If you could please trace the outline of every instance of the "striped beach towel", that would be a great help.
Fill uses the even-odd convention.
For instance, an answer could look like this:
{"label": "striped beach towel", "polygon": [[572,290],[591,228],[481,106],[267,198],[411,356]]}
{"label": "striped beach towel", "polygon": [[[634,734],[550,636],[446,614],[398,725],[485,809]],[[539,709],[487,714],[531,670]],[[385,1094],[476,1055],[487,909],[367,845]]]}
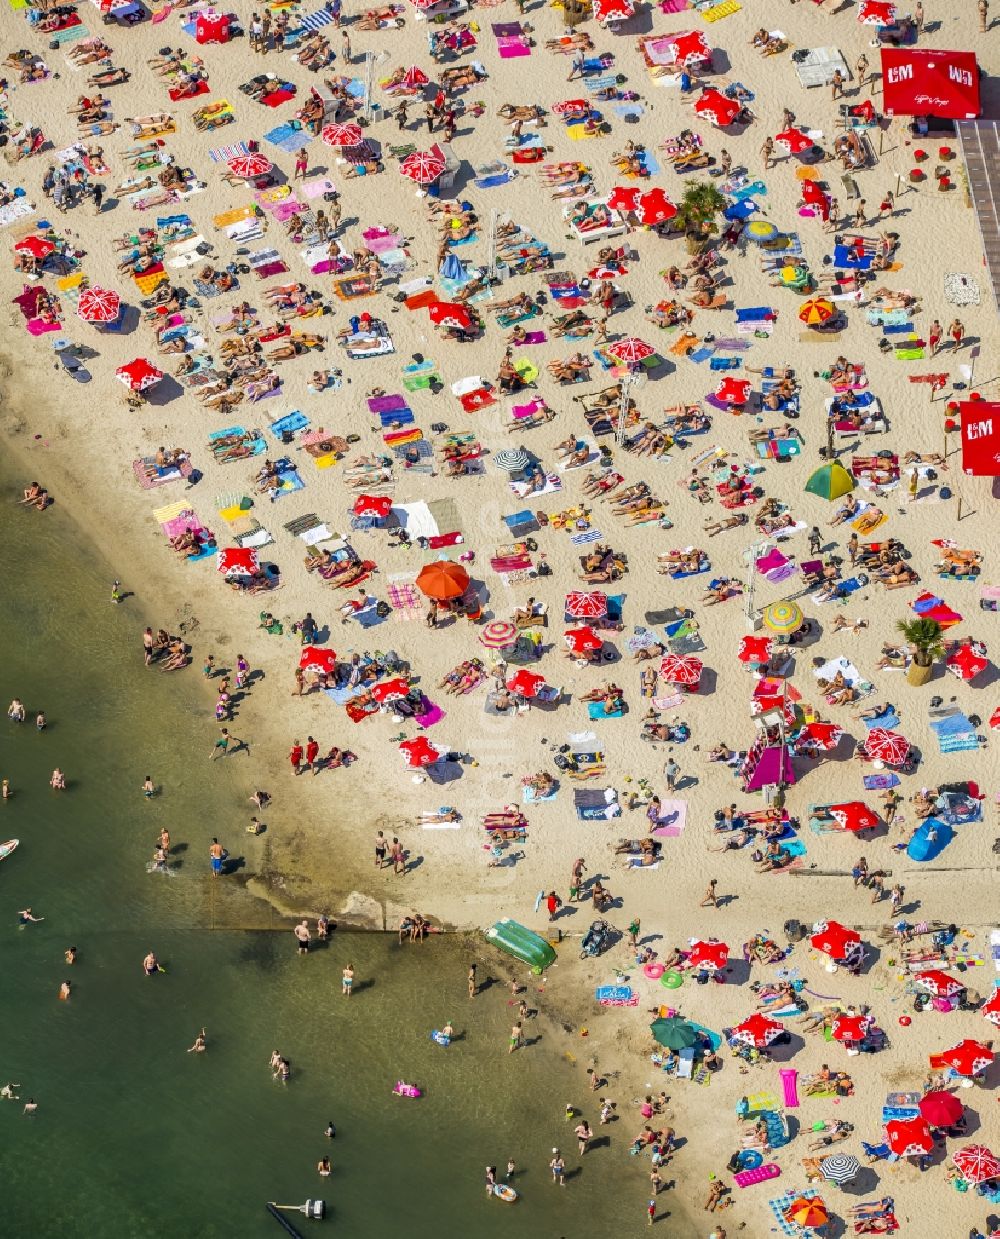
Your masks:
{"label": "striped beach towel", "polygon": [[415,575],[407,574],[399,577],[390,577],[387,592],[387,599],[393,610],[392,617],[397,622],[411,622],[422,617],[422,602],[415,585]]}
{"label": "striped beach towel", "polygon": [[243,141],[218,148],[211,149],[209,152],[209,157],[211,161],[217,163],[221,162],[228,163],[228,161],[241,155],[246,155],[250,154],[250,147]]}
{"label": "striped beach towel", "polygon": [[299,19],[297,29],[310,32],[314,32],[333,22],[333,16],[326,8],[322,8],[315,13],[305,15]]}

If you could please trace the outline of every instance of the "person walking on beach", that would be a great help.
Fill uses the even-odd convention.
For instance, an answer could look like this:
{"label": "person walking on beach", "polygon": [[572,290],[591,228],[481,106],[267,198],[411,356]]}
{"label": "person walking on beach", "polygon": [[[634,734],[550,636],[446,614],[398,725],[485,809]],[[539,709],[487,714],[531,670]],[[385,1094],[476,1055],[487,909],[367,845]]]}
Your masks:
{"label": "person walking on beach", "polygon": [[586,1119],[582,1119],[575,1129],[575,1134],[578,1140],[578,1150],[581,1157],[587,1152],[593,1133]]}
{"label": "person walking on beach", "polygon": [[638,940],[641,927],[641,922],[639,917],[635,917],[629,925],[627,930],[630,946],[635,950],[638,946]]}
{"label": "person walking on beach", "polygon": [[835,101],[843,95],[844,78],[842,72],[838,69],[836,69],[831,80],[831,98]]}
{"label": "person walking on beach", "polygon": [[342,995],[349,998],[351,996],[354,979],[354,971],[353,964],[348,963],[342,972]]}
{"label": "person walking on beach", "polygon": [[943,329],[940,323],[936,318],[931,324],[928,330],[928,340],[931,356],[935,355],[938,351],[943,337]]}
{"label": "person walking on beach", "polygon": [[300,773],[300,768],[303,758],[303,748],[300,742],[295,739],[289,753],[289,761],[296,776]]}
{"label": "person walking on beach", "polygon": [[699,906],[702,907],[719,907],[716,892],[717,884],[717,879],[713,878],[709,883],[704,896]]}
{"label": "person walking on beach", "polygon": [[988,0],[978,0],[978,4],[979,26],[980,32],[987,32],[990,24],[988,16],[989,8]]}
{"label": "person walking on beach", "polygon": [[307,920],[303,919],[299,924],[295,926],[293,931],[297,944],[297,953],[300,955],[307,955],[309,951],[311,936]]}
{"label": "person walking on beach", "polygon": [[477,965],[473,962],[469,967],[467,976],[468,992],[469,999],[475,998],[477,991],[477,982],[476,975]]}
{"label": "person walking on beach", "polygon": [[583,876],[586,871],[586,867],[583,858],[578,858],[573,864],[571,872],[571,900],[578,900],[583,893]]}
{"label": "person walking on beach", "polygon": [[154,655],[154,637],[151,627],[147,627],[143,634],[143,644],[145,665],[148,666],[152,663]]}
{"label": "person walking on beach", "polygon": [[390,849],[390,859],[392,863],[394,875],[405,875],[406,871],[406,856],[402,845],[397,837],[393,837]]}
{"label": "person walking on beach", "polygon": [[318,765],[315,763],[319,753],[319,743],[309,734],[307,741],[305,752],[305,767],[312,770],[314,777],[318,772]]}
{"label": "person walking on beach", "polygon": [[376,833],[374,849],[375,859],[375,867],[380,870],[384,867],[387,851],[387,843],[384,834],[381,830]]}
{"label": "person walking on beach", "polygon": [[303,179],[307,176],[308,168],[308,155],[306,150],[303,146],[296,155],[294,166],[293,180]]}
{"label": "person walking on beach", "polygon": [[948,333],[952,339],[956,350],[961,349],[964,337],[964,327],[961,321],[956,317],[949,326]]}
{"label": "person walking on beach", "polygon": [[214,878],[222,874],[225,855],[225,850],[219,842],[217,838],[213,837],[209,850],[211,870]]}
{"label": "person walking on beach", "polygon": [[230,750],[229,745],[233,746],[231,751],[235,752],[238,748],[244,748],[249,756],[249,746],[245,741],[232,736],[227,728],[223,727],[220,731],[220,735],[215,741],[210,759],[214,761],[218,757],[225,757]]}
{"label": "person walking on beach", "polygon": [[676,782],[680,769],[675,760],[671,756],[665,764],[663,771],[668,791],[672,793],[676,790]]}
{"label": "person walking on beach", "polygon": [[510,1054],[523,1046],[523,1034],[522,1025],[519,1020],[513,1025],[509,1039],[508,1052]]}
{"label": "person walking on beach", "polygon": [[562,902],[554,890],[551,890],[546,897],[546,905],[548,913],[548,918],[550,922],[555,920],[562,906]]}
{"label": "person walking on beach", "polygon": [[764,141],[761,148],[760,153],[762,157],[765,171],[769,170],[774,147],[774,140],[771,136],[767,136]]}
{"label": "person walking on beach", "polygon": [[565,1162],[560,1153],[558,1148],[552,1148],[553,1156],[550,1161],[549,1166],[552,1176],[553,1182],[565,1187]]}

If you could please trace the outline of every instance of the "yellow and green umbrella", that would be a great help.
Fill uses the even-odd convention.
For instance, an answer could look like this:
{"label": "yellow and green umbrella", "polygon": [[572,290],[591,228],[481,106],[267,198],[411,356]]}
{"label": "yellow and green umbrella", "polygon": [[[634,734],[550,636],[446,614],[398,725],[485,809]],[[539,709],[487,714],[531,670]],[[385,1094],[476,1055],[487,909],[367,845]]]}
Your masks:
{"label": "yellow and green umbrella", "polygon": [[803,620],[803,614],[799,606],[792,600],[782,600],[768,605],[763,612],[762,619],[764,627],[777,635],[786,635],[796,630],[801,624]]}

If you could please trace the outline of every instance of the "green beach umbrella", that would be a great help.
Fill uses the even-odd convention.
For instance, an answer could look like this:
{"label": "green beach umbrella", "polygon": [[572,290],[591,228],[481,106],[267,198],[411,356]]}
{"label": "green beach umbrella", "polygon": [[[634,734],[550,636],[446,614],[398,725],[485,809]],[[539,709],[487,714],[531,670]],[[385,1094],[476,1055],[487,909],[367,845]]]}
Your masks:
{"label": "green beach umbrella", "polygon": [[819,467],[810,477],[805,486],[805,491],[831,501],[836,500],[854,489],[855,483],[851,474],[838,460]]}
{"label": "green beach umbrella", "polygon": [[693,1046],[698,1039],[697,1034],[692,1026],[685,1021],[675,1017],[664,1017],[656,1019],[650,1026],[650,1030],[655,1040],[662,1046],[673,1051],[678,1051]]}

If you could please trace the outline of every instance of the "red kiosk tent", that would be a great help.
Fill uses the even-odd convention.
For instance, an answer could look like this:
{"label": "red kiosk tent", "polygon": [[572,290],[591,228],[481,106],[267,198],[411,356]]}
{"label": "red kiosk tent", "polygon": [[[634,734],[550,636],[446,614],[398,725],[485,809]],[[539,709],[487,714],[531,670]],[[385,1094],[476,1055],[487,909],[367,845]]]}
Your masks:
{"label": "red kiosk tent", "polygon": [[975,119],[981,112],[978,65],[973,52],[881,47],[880,51],[882,68],[884,111],[886,115],[928,115],[946,119]]}
{"label": "red kiosk tent", "polygon": [[961,403],[960,408],[961,422],[962,466],[965,473],[977,476],[1000,476],[1000,402],[974,400]]}

